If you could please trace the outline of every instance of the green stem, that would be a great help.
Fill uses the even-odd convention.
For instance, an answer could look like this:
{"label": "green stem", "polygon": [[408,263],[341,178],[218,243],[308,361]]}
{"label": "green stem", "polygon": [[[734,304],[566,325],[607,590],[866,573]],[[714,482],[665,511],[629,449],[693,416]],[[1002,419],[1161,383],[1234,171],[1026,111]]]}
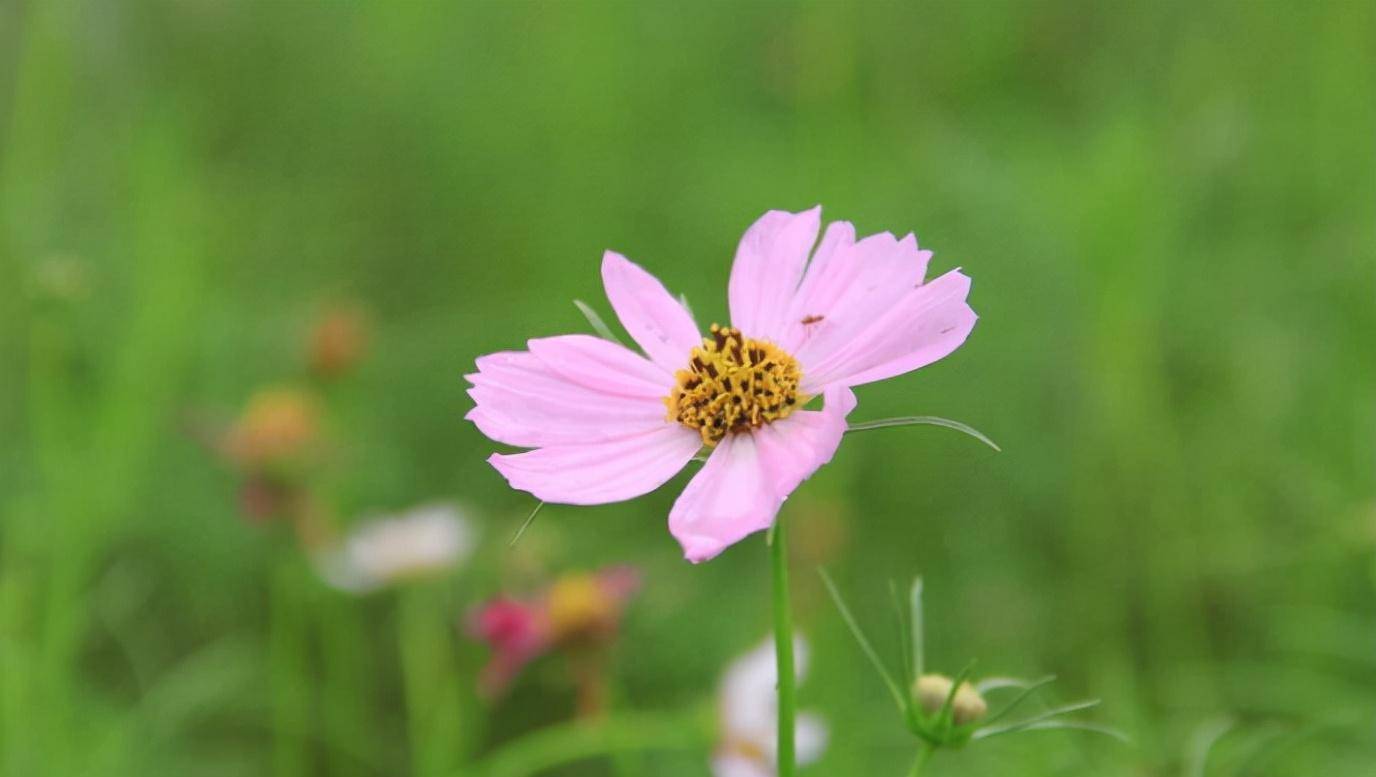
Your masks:
{"label": "green stem", "polygon": [[399,592],[398,611],[398,639],[404,686],[413,777],[430,777],[461,772],[470,741],[469,718],[465,713],[466,697],[454,659],[456,647],[453,643],[440,590],[433,586],[418,582]]}
{"label": "green stem", "polygon": [[793,632],[788,585],[787,552],[783,519],[776,519],[772,534],[771,551],[773,575],[773,600],[778,688],[777,746],[778,762],[778,777],[792,777],[795,771],[795,677],[793,647]]}
{"label": "green stem", "polygon": [[273,773],[277,777],[296,777],[309,773],[311,769],[307,733],[309,714],[309,690],[306,679],[307,634],[298,593],[299,577],[295,559],[282,557],[278,562],[272,585],[270,647],[273,701],[274,744]]}
{"label": "green stem", "polygon": [[368,721],[369,698],[367,678],[369,665],[366,649],[365,629],[355,600],[323,591],[312,606],[319,619],[323,679],[322,698],[322,716],[327,737],[332,746],[329,753],[329,773],[341,777],[358,777],[364,773],[366,764],[375,761],[372,738],[367,733],[375,728]]}
{"label": "green stem", "polygon": [[918,777],[923,771],[925,766],[935,752],[935,748],[928,746],[922,746],[919,750],[913,764],[908,773],[908,777]]}

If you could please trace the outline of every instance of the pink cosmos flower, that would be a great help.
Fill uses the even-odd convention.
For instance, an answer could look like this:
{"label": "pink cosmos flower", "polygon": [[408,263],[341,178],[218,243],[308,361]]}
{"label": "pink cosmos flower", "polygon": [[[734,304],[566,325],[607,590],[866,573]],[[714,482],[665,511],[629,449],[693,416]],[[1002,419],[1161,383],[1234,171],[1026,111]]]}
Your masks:
{"label": "pink cosmos flower", "polygon": [[[945,357],[965,341],[977,318],[966,302],[971,279],[956,270],[924,282],[930,251],[919,250],[913,234],[899,239],[886,232],[857,240],[851,223],[831,222],[817,244],[821,206],[798,214],[771,210],[747,230],[736,253],[728,290],[732,327],[712,326],[704,339],[690,312],[651,275],[615,252],[606,252],[601,269],[606,293],[619,319],[645,355],[601,338],[577,334],[529,340],[526,349],[479,357],[469,392],[476,404],[467,416],[492,440],[533,450],[488,459],[512,486],[548,502],[585,505],[624,501],[655,490],[682,469],[705,445],[712,451],[669,512],[669,528],[691,562],[705,561],[746,536],[770,526],[787,495],[834,455],[856,402],[851,387],[907,373]],[[803,409],[816,396],[824,399],[820,410]]]}

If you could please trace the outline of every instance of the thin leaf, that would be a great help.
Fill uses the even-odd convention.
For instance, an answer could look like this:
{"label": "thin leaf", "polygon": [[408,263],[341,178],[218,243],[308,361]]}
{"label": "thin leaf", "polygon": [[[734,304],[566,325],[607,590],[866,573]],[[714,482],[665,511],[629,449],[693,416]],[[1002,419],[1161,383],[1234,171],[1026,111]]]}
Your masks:
{"label": "thin leaf", "polygon": [[981,432],[966,424],[945,418],[933,416],[907,416],[852,423],[847,428],[847,433],[898,427],[918,425],[931,425],[950,429],[964,433],[978,440],[994,450],[1001,452],[1001,447]]}
{"label": "thin leaf", "polygon": [[580,300],[574,298],[573,303],[585,317],[590,325],[598,335],[610,341],[624,345],[620,338],[616,336],[607,324],[593,308]]}
{"label": "thin leaf", "polygon": [[897,583],[891,579],[890,584],[890,592],[897,616],[899,638],[903,659],[901,665],[903,686],[908,689],[912,689],[917,675],[913,674],[912,668],[914,664],[913,659],[912,629],[909,620],[910,615],[903,599],[899,593]]}
{"label": "thin leaf", "polygon": [[1100,704],[1100,700],[1095,699],[1077,702],[1050,709],[1030,718],[1001,727],[992,727],[987,726],[975,732],[973,739],[982,739],[1003,734],[1024,730],[1060,716],[1090,709]]}
{"label": "thin leaf", "polygon": [[923,598],[923,579],[919,576],[914,579],[910,590],[909,597],[911,617],[910,626],[913,673],[914,677],[921,677],[925,670],[925,649],[924,645],[925,635]]}
{"label": "thin leaf", "polygon": [[1025,689],[1032,685],[1034,681],[1024,680],[1020,678],[1008,677],[987,677],[975,684],[975,688],[981,695],[985,695],[991,692],[1008,688],[1014,688]]}
{"label": "thin leaf", "polygon": [[513,547],[531,525],[543,507],[545,506],[546,502],[540,501],[521,525],[511,539],[509,543],[508,547]]}
{"label": "thin leaf", "polygon": [[1121,730],[1109,726],[1081,721],[1049,720],[1028,725],[1017,730],[1020,731],[1043,730],[1076,730],[1102,734],[1113,738],[1125,744],[1132,744],[1132,740]]}
{"label": "thin leaf", "polygon": [[1191,736],[1189,754],[1184,774],[1188,777],[1204,777],[1207,767],[1208,757],[1215,746],[1235,725],[1234,721],[1225,717],[1208,720],[1198,727]]}
{"label": "thin leaf", "polygon": [[967,681],[975,665],[975,661],[971,660],[957,675],[953,681],[942,706],[939,715],[942,727],[949,729],[954,723],[954,700],[961,685]]}
{"label": "thin leaf", "polygon": [[883,664],[877,653],[857,624],[830,576],[825,569],[818,569],[819,573],[830,595],[838,609],[844,621],[864,653],[888,687],[900,711],[907,715],[910,696],[901,692],[898,685]]}
{"label": "thin leaf", "polygon": [[1051,683],[1056,679],[1054,675],[1048,675],[1024,686],[1022,692],[1015,697],[1010,703],[984,721],[985,728],[1004,718],[1018,707],[1024,701],[1041,688]]}
{"label": "thin leaf", "polygon": [[691,318],[695,318],[690,304],[685,294],[681,293],[678,298],[680,303]]}

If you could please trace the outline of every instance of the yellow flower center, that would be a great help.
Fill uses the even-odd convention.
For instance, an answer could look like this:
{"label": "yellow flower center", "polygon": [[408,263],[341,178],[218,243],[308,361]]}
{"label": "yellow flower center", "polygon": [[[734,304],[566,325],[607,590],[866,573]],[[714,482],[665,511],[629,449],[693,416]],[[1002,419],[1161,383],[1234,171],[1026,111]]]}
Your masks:
{"label": "yellow flower center", "polygon": [[676,372],[677,384],[665,400],[670,420],[676,420],[699,432],[705,445],[713,446],[729,432],[745,432],[785,417],[808,400],[799,393],[801,370],[796,359],[770,343],[744,337],[738,330],[713,324],[702,345],[693,349],[688,369]]}

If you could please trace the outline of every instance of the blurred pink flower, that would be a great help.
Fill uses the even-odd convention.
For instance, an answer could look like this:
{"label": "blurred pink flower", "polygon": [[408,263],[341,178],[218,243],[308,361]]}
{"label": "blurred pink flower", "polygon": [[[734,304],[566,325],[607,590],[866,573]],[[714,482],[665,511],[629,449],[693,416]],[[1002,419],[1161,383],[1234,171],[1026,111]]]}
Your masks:
{"label": "blurred pink flower", "polygon": [[470,618],[469,631],[472,636],[487,643],[492,650],[491,658],[479,677],[480,690],[489,697],[500,695],[528,663],[556,649],[579,650],[606,645],[616,637],[625,605],[639,588],[639,573],[631,567],[607,567],[595,573],[573,573],[562,576],[536,596],[520,599],[502,595],[481,606]]}
{"label": "blurred pink flower", "polygon": [[[920,251],[911,233],[900,240],[888,232],[857,240],[851,223],[831,222],[814,251],[820,226],[820,206],[799,214],[771,210],[746,231],[737,251],[728,288],[732,328],[713,326],[703,339],[689,311],[650,274],[613,251],[603,255],[602,276],[610,304],[645,356],[613,342],[584,334],[531,339],[525,351],[501,352],[477,359],[478,372],[468,375],[475,406],[467,416],[492,440],[533,450],[488,459],[512,486],[548,502],[587,505],[627,500],[655,490],[685,466],[706,445],[712,453],[670,510],[669,527],[691,562],[703,562],[749,534],[769,527],[787,495],[834,455],[856,401],[850,387],[906,373],[945,357],[965,341],[977,318],[966,302],[971,279],[956,270],[924,283],[930,251]],[[821,410],[802,410],[813,397],[825,398]]]}
{"label": "blurred pink flower", "polygon": [[543,654],[549,647],[548,630],[541,611],[535,605],[504,597],[499,597],[482,606],[471,619],[470,631],[474,637],[486,642],[492,650],[492,657],[482,671],[479,680],[480,690],[488,697],[499,695],[506,689],[526,664]]}

